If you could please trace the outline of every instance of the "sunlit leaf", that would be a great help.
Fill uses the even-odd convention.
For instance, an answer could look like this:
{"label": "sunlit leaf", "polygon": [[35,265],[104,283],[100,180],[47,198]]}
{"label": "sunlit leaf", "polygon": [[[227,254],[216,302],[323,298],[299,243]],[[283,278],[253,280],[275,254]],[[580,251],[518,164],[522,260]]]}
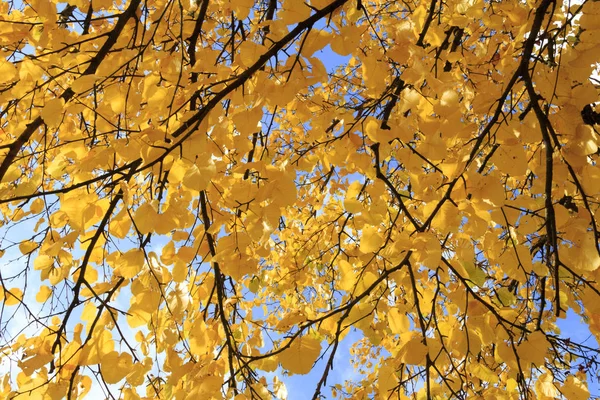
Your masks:
{"label": "sunlit leaf", "polygon": [[281,353],[278,357],[279,362],[284,369],[293,374],[306,374],[310,372],[314,363],[321,352],[321,343],[318,339],[308,336],[303,336],[297,338],[290,344],[288,348]]}

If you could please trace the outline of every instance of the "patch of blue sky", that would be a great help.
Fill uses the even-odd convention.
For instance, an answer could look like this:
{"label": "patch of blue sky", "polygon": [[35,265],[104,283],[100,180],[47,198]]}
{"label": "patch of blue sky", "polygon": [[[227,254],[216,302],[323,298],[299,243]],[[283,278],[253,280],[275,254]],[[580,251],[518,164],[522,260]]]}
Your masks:
{"label": "patch of blue sky", "polygon": [[[600,347],[594,335],[591,333],[588,325],[581,316],[577,315],[571,308],[563,318],[557,319],[557,325],[560,330],[560,337],[568,339],[574,343],[579,343],[594,349],[599,349]],[[600,398],[600,376],[593,376],[590,372],[587,375],[588,390],[593,398]],[[583,360],[576,360],[571,363],[571,371],[572,375],[582,369],[587,371],[588,369]]]}

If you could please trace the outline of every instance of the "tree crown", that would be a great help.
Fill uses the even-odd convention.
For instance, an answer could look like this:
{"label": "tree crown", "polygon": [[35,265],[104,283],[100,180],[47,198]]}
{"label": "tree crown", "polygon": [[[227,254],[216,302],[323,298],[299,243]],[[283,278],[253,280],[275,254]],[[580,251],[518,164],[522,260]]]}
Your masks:
{"label": "tree crown", "polygon": [[[311,396],[349,398],[584,398],[597,367],[597,349],[560,332],[556,322],[569,311],[581,316],[597,340],[600,336],[599,297],[600,235],[596,215],[600,202],[600,177],[594,69],[600,43],[600,2],[537,1],[231,0],[90,0],[58,1],[35,0],[0,4],[0,200],[2,268],[0,272],[2,395],[8,398],[77,399],[96,389],[110,398],[285,398],[284,374],[312,374]],[[333,378],[343,340],[350,341],[355,377],[341,382]],[[344,58],[344,64],[330,69],[322,58],[332,52]]]}

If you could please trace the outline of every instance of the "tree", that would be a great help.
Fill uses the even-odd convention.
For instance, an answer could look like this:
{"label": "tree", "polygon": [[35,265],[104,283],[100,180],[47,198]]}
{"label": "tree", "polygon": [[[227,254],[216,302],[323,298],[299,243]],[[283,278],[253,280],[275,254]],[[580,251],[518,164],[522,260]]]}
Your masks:
{"label": "tree", "polygon": [[[109,398],[268,398],[285,396],[284,375],[310,373],[315,377],[307,397],[376,398],[586,398],[599,361],[596,346],[574,340],[555,325],[570,309],[600,338],[600,259],[599,232],[600,176],[594,70],[600,43],[600,3],[559,1],[199,0],[195,2],[164,0],[73,0],[68,4],[44,0],[6,1],[0,5],[0,211],[3,223],[1,285],[2,397],[39,399],[80,398],[93,389]],[[340,345],[351,331],[360,334],[352,349],[357,379],[333,382]],[[332,69],[322,58],[331,52],[343,57],[344,64]]]}

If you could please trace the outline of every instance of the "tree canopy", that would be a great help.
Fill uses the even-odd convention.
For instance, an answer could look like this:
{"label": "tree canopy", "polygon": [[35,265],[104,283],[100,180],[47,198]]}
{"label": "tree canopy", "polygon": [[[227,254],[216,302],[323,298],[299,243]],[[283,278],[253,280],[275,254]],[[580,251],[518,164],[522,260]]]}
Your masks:
{"label": "tree canopy", "polygon": [[[599,363],[596,345],[575,340],[556,323],[571,312],[600,340],[600,181],[596,65],[600,48],[600,1],[546,0],[156,0],[13,0],[0,3],[0,197],[1,239],[0,390],[4,399],[80,399],[91,391],[112,399],[285,398],[285,375],[310,373],[302,398],[414,399],[479,398],[512,399],[587,398]],[[356,372],[345,381],[332,379],[332,371],[351,360]],[[352,338],[350,354],[340,358],[341,343]]]}

